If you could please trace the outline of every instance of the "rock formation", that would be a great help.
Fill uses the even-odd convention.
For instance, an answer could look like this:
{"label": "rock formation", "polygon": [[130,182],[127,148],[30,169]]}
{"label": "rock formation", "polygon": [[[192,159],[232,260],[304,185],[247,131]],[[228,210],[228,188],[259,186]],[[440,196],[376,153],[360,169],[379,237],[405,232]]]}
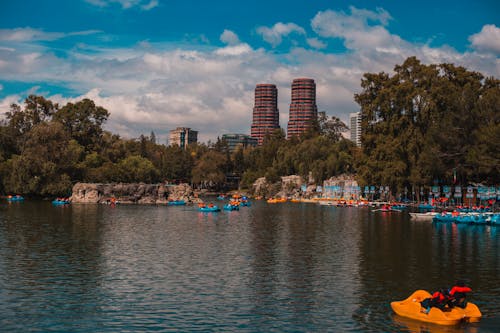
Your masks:
{"label": "rock formation", "polygon": [[114,202],[136,204],[165,204],[170,201],[184,200],[186,203],[197,202],[197,198],[194,196],[193,189],[187,184],[174,185],[160,184],[149,184],[139,183],[123,184],[125,183],[111,184],[78,183],[73,186],[71,199],[73,203],[109,203]]}

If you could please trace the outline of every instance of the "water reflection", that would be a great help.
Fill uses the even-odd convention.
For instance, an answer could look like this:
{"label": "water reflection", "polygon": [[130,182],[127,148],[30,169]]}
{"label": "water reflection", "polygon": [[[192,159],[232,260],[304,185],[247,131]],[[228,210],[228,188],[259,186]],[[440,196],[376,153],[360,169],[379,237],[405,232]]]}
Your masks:
{"label": "water reflection", "polygon": [[437,332],[435,327],[393,316],[389,305],[391,301],[403,299],[417,289],[431,290],[453,283],[456,278],[464,278],[473,288],[471,299],[483,312],[484,320],[477,325],[449,328],[445,332],[492,332],[499,327],[499,239],[497,227],[414,222],[403,214],[386,214],[365,209],[331,207],[301,204],[268,205],[260,201],[234,212],[199,213],[195,207],[74,205],[56,208],[47,202],[28,202],[18,205],[0,205],[0,307],[0,322],[4,331],[116,332],[153,330],[266,332],[271,331],[406,332]]}

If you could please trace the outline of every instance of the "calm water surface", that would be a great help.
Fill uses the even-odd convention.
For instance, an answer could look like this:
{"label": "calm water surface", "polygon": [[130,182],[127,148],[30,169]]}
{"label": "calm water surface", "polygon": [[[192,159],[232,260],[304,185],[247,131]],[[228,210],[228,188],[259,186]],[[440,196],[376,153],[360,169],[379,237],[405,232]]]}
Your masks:
{"label": "calm water surface", "polygon": [[[441,224],[410,221],[408,214],[373,212],[366,208],[341,208],[291,203],[271,205],[261,201],[235,212],[199,213],[195,207],[74,205],[56,208],[47,202],[0,203],[0,332],[132,332],[167,331],[236,332],[500,332],[500,227]],[[390,301],[404,299],[417,289],[433,290],[453,283],[458,278],[466,279],[474,291],[469,299],[480,307],[484,317],[480,323],[448,328],[419,323],[395,316],[390,309]]]}

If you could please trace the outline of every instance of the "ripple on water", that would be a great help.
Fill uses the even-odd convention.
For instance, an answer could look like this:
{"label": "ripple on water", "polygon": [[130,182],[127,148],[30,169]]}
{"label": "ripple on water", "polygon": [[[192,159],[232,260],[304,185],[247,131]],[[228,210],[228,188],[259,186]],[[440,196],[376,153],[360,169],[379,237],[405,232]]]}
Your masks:
{"label": "ripple on water", "polygon": [[[44,202],[27,202],[23,205],[1,207],[0,223],[0,324],[5,332],[40,331],[65,332],[217,331],[261,332],[476,332],[494,332],[499,326],[499,240],[497,228],[414,223],[407,216],[375,214],[366,209],[323,207],[299,204],[269,205],[258,202],[237,212],[200,215],[194,207],[118,206],[114,207],[86,205],[58,209]],[[464,275],[473,288],[472,300],[479,305],[486,318],[479,324],[448,328],[416,323],[394,315],[390,308],[390,301],[405,298],[416,289],[433,289]]]}

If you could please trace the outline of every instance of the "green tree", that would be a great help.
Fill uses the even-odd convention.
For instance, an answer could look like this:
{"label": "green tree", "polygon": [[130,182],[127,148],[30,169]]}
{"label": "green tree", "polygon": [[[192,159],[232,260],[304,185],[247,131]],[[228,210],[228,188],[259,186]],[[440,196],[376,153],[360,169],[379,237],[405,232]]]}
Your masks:
{"label": "green tree", "polygon": [[54,114],[53,119],[61,123],[69,134],[73,138],[88,151],[96,150],[99,149],[103,132],[102,126],[109,116],[108,111],[102,107],[98,106],[90,99],[85,99],[75,103],[68,103]]}
{"label": "green tree", "polygon": [[223,168],[227,163],[225,154],[212,149],[209,150],[198,159],[192,171],[192,183],[204,188],[218,189],[222,186],[225,181],[225,173],[223,172]]}

